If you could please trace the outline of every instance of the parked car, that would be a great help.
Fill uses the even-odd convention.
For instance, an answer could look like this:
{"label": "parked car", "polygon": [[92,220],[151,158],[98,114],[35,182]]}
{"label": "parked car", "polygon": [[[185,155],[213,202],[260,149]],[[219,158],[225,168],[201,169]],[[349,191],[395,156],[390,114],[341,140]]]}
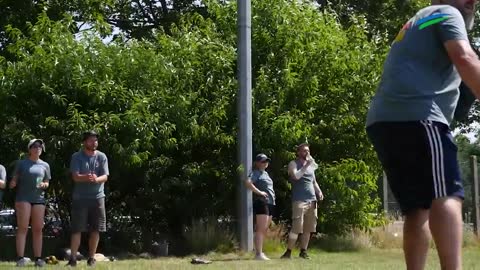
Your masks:
{"label": "parked car", "polygon": [[[59,217],[51,207],[47,207],[45,215],[44,228],[44,237],[56,237],[60,236],[63,230],[62,225],[61,219]],[[17,227],[15,209],[5,209],[0,211],[0,234],[5,235],[14,235],[16,231]]]}
{"label": "parked car", "polygon": [[15,211],[12,209],[5,209],[0,211],[0,233],[4,235],[10,235],[15,234],[16,226],[16,218]]}

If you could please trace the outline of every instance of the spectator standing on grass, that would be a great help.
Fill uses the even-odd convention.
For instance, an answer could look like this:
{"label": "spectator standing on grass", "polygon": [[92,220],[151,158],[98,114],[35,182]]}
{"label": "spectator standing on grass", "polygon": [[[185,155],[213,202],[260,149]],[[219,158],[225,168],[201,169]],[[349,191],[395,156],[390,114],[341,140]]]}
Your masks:
{"label": "spectator standing on grass", "polygon": [[97,133],[93,131],[88,131],[83,134],[83,149],[73,154],[71,160],[70,169],[74,183],[71,217],[71,228],[72,232],[71,239],[71,257],[67,265],[74,267],[78,264],[76,256],[81,242],[81,232],[89,232],[89,238],[88,245],[89,247],[87,265],[92,266],[96,265],[95,255],[98,245],[100,237],[100,232],[106,232],[106,219],[105,200],[104,185],[108,178],[109,173],[107,156],[103,153],[97,150],[99,137]]}
{"label": "spectator standing on grass", "polygon": [[292,251],[300,234],[300,251],[299,256],[304,259],[311,259],[307,253],[308,246],[310,239],[312,233],[316,232],[317,220],[318,219],[317,212],[318,201],[323,199],[323,194],[315,178],[315,171],[318,166],[313,159],[310,154],[309,144],[304,143],[297,146],[297,159],[290,162],[288,168],[289,177],[292,184],[292,227],[288,237],[287,249],[281,257],[283,259],[290,259]]}
{"label": "spectator standing on grass", "polygon": [[17,260],[16,264],[19,268],[27,265],[28,261],[24,256],[26,240],[29,226],[31,223],[32,235],[32,241],[34,257],[34,263],[36,267],[42,267],[46,264],[42,258],[43,232],[46,200],[45,199],[45,191],[48,187],[51,176],[49,164],[40,159],[40,155],[45,151],[45,145],[42,139],[31,139],[27,145],[28,153],[28,157],[17,162],[13,177],[9,185],[11,189],[16,188],[15,205],[15,210],[17,222],[16,244]]}
{"label": "spectator standing on grass", "polygon": [[263,252],[263,245],[266,234],[270,225],[275,208],[275,193],[273,187],[273,182],[266,170],[268,167],[271,160],[264,154],[258,154],[255,159],[253,171],[249,175],[246,181],[246,185],[253,193],[253,209],[255,216],[255,242],[256,260],[270,260]]}

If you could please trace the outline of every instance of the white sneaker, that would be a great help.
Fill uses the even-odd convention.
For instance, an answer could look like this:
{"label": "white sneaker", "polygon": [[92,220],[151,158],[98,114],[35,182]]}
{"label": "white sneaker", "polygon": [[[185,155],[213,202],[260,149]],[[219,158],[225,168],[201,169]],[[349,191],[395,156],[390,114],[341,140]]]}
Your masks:
{"label": "white sneaker", "polygon": [[261,254],[257,254],[255,258],[257,260],[267,261],[271,260],[263,253],[259,253]]}
{"label": "white sneaker", "polygon": [[25,267],[30,260],[27,258],[23,257],[17,261],[16,264],[17,267]]}

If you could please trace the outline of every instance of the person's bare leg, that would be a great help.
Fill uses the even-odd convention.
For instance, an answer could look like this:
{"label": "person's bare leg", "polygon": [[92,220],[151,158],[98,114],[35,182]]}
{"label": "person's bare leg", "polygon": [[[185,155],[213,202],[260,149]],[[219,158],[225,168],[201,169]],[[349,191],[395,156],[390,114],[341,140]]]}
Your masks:
{"label": "person's bare leg", "polygon": [[29,220],[30,222],[31,208],[31,204],[27,202],[16,202],[15,205],[16,216],[17,222],[16,245],[17,257],[24,257],[25,247],[28,230]]}
{"label": "person's bare leg", "polygon": [[91,231],[89,237],[89,258],[94,258],[95,253],[96,253],[100,237],[100,233],[97,231]]}
{"label": "person's bare leg", "polygon": [[32,241],[34,257],[38,258],[42,256],[43,233],[44,221],[45,209],[45,205],[34,205],[31,209]]}
{"label": "person's bare leg", "polygon": [[296,244],[298,238],[298,234],[290,233],[288,237],[287,248],[289,250],[293,250],[295,248],[295,244]]}
{"label": "person's bare leg", "polygon": [[304,232],[300,237],[300,248],[303,250],[307,250],[309,242],[311,237],[311,233]]}
{"label": "person's bare leg", "polygon": [[430,226],[440,260],[442,270],[458,270],[462,269],[462,237],[463,233],[462,226],[462,202],[459,198],[449,197],[438,199],[433,201],[430,213]]}
{"label": "person's bare leg", "polygon": [[424,269],[428,252],[430,239],[429,222],[429,210],[421,209],[417,209],[409,212],[405,217],[403,232],[403,247],[407,270],[422,270]]}
{"label": "person's bare leg", "polygon": [[72,233],[71,236],[71,242],[70,246],[71,252],[71,260],[75,260],[77,259],[77,255],[76,257],[81,241],[81,232],[77,232],[79,233]]}
{"label": "person's bare leg", "polygon": [[266,215],[256,215],[256,221],[255,242],[255,246],[256,254],[258,255],[262,254],[263,250],[263,243],[266,229],[268,225],[269,217]]}

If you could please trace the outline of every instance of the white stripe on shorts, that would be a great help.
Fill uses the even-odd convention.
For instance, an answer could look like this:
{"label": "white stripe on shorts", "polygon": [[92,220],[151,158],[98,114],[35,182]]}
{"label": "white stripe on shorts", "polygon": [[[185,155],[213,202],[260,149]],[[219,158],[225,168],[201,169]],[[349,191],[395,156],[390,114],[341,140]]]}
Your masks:
{"label": "white stripe on shorts", "polygon": [[434,190],[435,194],[435,198],[443,197],[446,196],[446,191],[444,163],[443,146],[438,128],[433,126],[432,121],[421,121],[422,125],[425,127],[431,151],[432,161],[432,170]]}

